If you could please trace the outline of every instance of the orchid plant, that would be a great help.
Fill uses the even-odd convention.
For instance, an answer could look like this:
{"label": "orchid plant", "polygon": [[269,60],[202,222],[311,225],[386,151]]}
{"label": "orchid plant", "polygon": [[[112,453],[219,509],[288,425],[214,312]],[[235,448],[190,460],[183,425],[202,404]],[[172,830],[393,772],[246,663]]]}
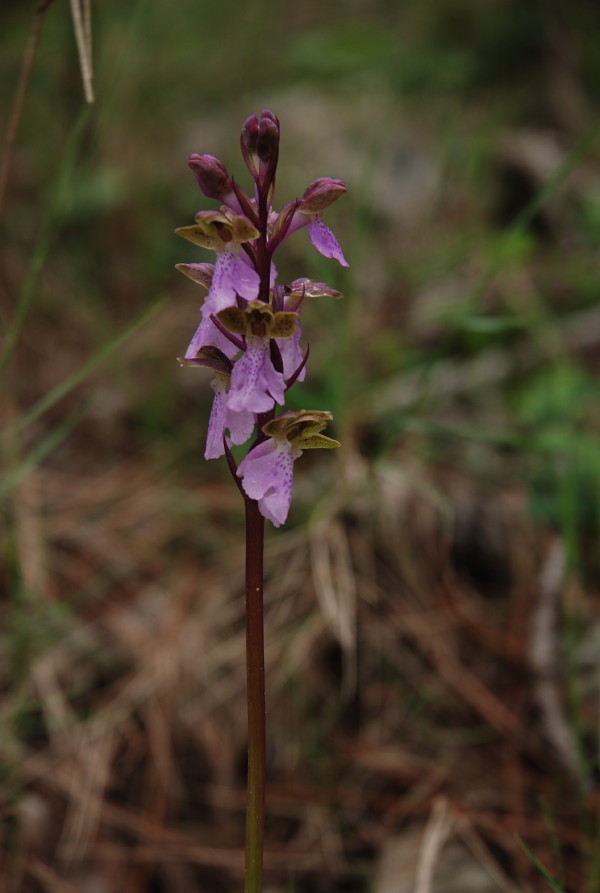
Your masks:
{"label": "orchid plant", "polygon": [[[279,121],[271,111],[263,111],[260,117],[248,117],[241,131],[241,153],[254,184],[251,196],[241,188],[218,159],[210,155],[191,155],[188,162],[204,195],[221,203],[219,209],[198,211],[193,225],[176,229],[176,233],[193,244],[215,251],[215,265],[204,263],[179,264],[176,268],[208,291],[200,310],[201,320],[180,364],[208,368],[213,374],[211,386],[215,394],[207,432],[205,459],[225,458],[244,499],[246,515],[246,641],[248,721],[248,788],[246,838],[246,893],[262,892],[265,786],[265,753],[266,739],[263,616],[263,550],[265,517],[277,528],[286,521],[291,501],[294,463],[306,449],[339,447],[339,443],[322,433],[332,413],[322,410],[281,411],[289,387],[305,378],[308,350],[301,350],[301,317],[306,300],[322,297],[341,298],[341,293],[320,282],[301,277],[288,284],[278,284],[273,256],[292,233],[306,226],[311,243],[321,254],[348,266],[337,240],[322,218],[324,210],[347,190],[342,180],[321,177],[309,185],[302,196],[276,212],[273,206],[280,137]],[[229,447],[249,443],[249,450],[238,466]]]}

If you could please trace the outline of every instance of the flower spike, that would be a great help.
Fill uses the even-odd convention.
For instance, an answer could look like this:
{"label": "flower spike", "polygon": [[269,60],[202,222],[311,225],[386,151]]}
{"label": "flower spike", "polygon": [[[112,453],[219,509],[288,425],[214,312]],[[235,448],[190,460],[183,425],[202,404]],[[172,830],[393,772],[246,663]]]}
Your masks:
{"label": "flower spike", "polygon": [[[206,458],[214,458],[228,452],[228,443],[243,444],[252,437],[257,417],[264,423],[257,444],[240,463],[236,476],[247,498],[258,501],[260,511],[276,525],[283,523],[289,508],[293,463],[305,449],[337,447],[339,443],[321,433],[331,414],[319,411],[284,412],[272,419],[276,405],[283,406],[287,389],[304,380],[310,350],[302,345],[301,317],[308,298],[343,297],[339,291],[306,277],[293,280],[289,285],[276,284],[277,272],[272,257],[291,234],[306,226],[312,243],[322,255],[348,265],[337,239],[322,219],[326,209],[347,191],[343,181],[329,177],[315,179],[299,197],[277,213],[272,207],[279,153],[280,129],[278,117],[267,109],[245,120],[240,137],[241,154],[254,183],[250,195],[240,186],[219,159],[210,154],[192,154],[187,161],[204,195],[221,203],[219,209],[198,211],[193,224],[176,229],[176,233],[190,244],[215,251],[215,263],[178,263],[178,270],[208,291],[200,309],[201,321],[180,363],[210,369],[213,374],[211,385],[215,393],[207,437]],[[267,473],[273,473],[273,484],[269,486]]]}

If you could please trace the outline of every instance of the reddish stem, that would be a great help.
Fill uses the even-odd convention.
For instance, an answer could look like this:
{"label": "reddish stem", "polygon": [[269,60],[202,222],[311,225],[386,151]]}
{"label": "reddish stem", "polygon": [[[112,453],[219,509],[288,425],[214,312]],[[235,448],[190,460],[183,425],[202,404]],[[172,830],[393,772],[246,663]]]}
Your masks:
{"label": "reddish stem", "polygon": [[256,501],[245,497],[246,527],[246,649],[248,728],[248,764],[246,832],[246,866],[245,893],[262,893],[265,804],[265,774],[266,728],[263,613],[263,576],[264,520]]}

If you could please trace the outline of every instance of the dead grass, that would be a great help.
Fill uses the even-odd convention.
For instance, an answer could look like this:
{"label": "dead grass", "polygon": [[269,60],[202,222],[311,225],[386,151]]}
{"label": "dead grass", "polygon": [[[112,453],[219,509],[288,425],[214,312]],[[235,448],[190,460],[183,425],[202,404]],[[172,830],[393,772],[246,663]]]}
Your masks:
{"label": "dead grass", "polygon": [[[422,828],[426,834],[414,864],[415,890],[426,889],[443,844],[436,827],[443,809],[444,838],[460,827],[480,843],[475,858],[501,880],[495,889],[544,889],[514,838],[519,833],[546,865],[554,859],[539,803],[545,798],[564,846],[575,854],[581,847],[572,763],[547,722],[538,686],[553,686],[559,728],[567,727],[557,663],[552,677],[532,658],[531,631],[548,598],[544,580],[556,546],[529,523],[519,491],[485,493],[457,475],[416,461],[367,464],[357,456],[343,475],[316,467],[323,496],[309,524],[269,538],[266,616],[269,736],[269,784],[266,866],[275,888],[283,890],[290,871],[299,890],[362,889],[387,841]],[[28,478],[16,497],[17,547],[23,566],[26,655],[4,654],[3,737],[5,858],[11,890],[129,889],[237,889],[242,871],[245,736],[242,554],[239,542],[240,509],[226,480],[190,495],[180,487],[181,468],[156,481],[156,469],[139,455],[89,477],[60,456]],[[573,890],[581,869],[566,853]],[[216,540],[221,558],[198,559],[199,550],[209,556]],[[305,469],[299,480],[300,495],[314,472]],[[7,681],[22,656],[22,678]]]}

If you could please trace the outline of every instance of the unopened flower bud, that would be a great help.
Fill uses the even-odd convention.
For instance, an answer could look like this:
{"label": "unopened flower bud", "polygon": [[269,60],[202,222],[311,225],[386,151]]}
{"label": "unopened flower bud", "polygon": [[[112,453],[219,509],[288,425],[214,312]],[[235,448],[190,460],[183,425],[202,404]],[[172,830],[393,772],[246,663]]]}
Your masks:
{"label": "unopened flower bud", "polygon": [[259,190],[265,195],[272,197],[272,188],[274,184],[276,171],[278,162],[280,133],[278,120],[272,112],[265,110],[261,114],[257,147],[257,152],[259,159],[259,177],[257,183]]}
{"label": "unopened flower bud", "polygon": [[225,167],[218,159],[211,155],[204,155],[192,154],[188,160],[188,165],[194,173],[200,187],[206,196],[225,202],[227,197],[231,195],[233,188],[232,181]]}
{"label": "unopened flower bud", "polygon": [[247,167],[250,173],[255,179],[258,177],[257,148],[259,133],[259,123],[256,115],[253,115],[246,119],[242,128],[240,140],[241,151]]}
{"label": "unopened flower bud", "polygon": [[278,157],[280,135],[279,122],[276,116],[268,110],[264,110],[261,115],[256,151],[261,162],[270,163]]}
{"label": "unopened flower bud", "polygon": [[320,214],[343,194],[348,191],[343,181],[330,178],[321,178],[316,180],[307,187],[302,198],[300,206],[301,212],[311,214]]}

